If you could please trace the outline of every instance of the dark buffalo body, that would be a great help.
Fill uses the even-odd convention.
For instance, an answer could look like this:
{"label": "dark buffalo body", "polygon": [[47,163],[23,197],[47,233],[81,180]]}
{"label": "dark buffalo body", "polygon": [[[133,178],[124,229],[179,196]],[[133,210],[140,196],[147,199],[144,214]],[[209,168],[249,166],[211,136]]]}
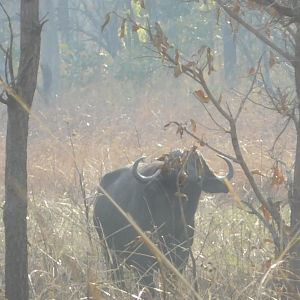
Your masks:
{"label": "dark buffalo body", "polygon": [[[190,151],[175,150],[168,154],[160,161],[155,161],[149,164],[140,164],[141,158],[136,161],[132,166],[122,168],[106,174],[102,179],[100,184],[124,211],[131,215],[140,228],[147,233],[169,259],[179,270],[183,270],[187,262],[190,248],[193,242],[195,215],[199,201],[201,191],[212,193],[227,193],[228,189],[223,177],[216,176],[210,169],[200,153],[194,150]],[[155,258],[138,237],[137,233],[104,194],[99,194],[96,200],[94,212],[94,222],[101,240],[106,251],[107,260],[112,263],[111,267],[116,268],[125,262],[126,265],[134,267],[141,277],[141,284],[153,286],[153,272],[157,267]],[[229,170],[226,176],[229,181],[233,176],[233,168],[231,162],[226,158],[222,157],[227,163]],[[115,279],[122,280],[122,273],[118,273]]]}

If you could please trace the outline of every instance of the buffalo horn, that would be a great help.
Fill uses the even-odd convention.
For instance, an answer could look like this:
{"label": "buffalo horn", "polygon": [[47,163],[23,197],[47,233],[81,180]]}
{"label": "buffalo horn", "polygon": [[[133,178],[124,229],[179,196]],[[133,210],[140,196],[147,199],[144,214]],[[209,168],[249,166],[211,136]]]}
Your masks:
{"label": "buffalo horn", "polygon": [[234,174],[234,170],[230,159],[228,159],[228,158],[218,154],[219,157],[223,159],[226,163],[228,167],[228,171],[226,175],[218,178],[223,179],[227,178],[225,179],[230,180],[233,178]]}
{"label": "buffalo horn", "polygon": [[141,174],[138,170],[138,166],[140,162],[141,161],[145,161],[143,160],[147,157],[143,156],[145,157],[141,157],[135,161],[132,167],[132,171],[135,178],[139,181],[145,183],[147,183],[153,180],[161,173],[161,169],[156,170],[156,172],[154,174],[147,176]]}

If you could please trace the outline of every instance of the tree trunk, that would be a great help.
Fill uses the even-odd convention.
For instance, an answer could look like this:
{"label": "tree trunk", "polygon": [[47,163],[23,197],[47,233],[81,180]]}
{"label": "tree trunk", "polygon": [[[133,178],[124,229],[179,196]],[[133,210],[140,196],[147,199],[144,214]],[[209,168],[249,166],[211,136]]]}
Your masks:
{"label": "tree trunk", "polygon": [[[294,177],[293,194],[290,200],[290,204],[291,212],[290,220],[291,228],[293,233],[292,238],[292,246],[289,252],[291,257],[290,258],[290,266],[291,276],[293,283],[294,289],[293,293],[296,298],[294,299],[299,299],[300,291],[300,243],[299,239],[300,235],[300,121],[296,125],[297,134],[296,157],[295,162]],[[297,29],[295,51],[295,79],[298,104],[298,111],[300,111],[300,24],[298,24]]]}
{"label": "tree trunk", "polygon": [[6,144],[5,188],[5,200],[3,217],[5,230],[5,295],[8,300],[26,300],[29,296],[28,280],[27,241],[27,148],[29,114],[36,86],[40,47],[40,38],[41,26],[39,22],[39,0],[21,0],[20,11],[20,16],[21,20],[20,27],[21,32],[20,41],[20,57],[18,75],[14,93],[9,93],[7,109],[8,113]]}

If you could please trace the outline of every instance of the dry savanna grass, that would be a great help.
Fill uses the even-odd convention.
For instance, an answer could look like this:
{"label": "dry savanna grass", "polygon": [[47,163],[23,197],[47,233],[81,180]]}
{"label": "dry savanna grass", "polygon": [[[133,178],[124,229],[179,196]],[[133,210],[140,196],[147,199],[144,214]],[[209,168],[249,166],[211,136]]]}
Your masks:
{"label": "dry savanna grass", "polygon": [[[184,135],[182,139],[177,135],[175,126],[164,130],[164,125],[170,121],[184,122],[193,119],[196,123],[196,134],[218,149],[232,154],[231,144],[228,136],[219,130],[214,130],[214,125],[199,102],[193,96],[191,92],[197,88],[189,81],[175,81],[166,77],[160,77],[142,85],[108,79],[88,87],[75,89],[61,95],[54,105],[46,106],[37,99],[32,115],[28,152],[29,174],[29,211],[28,224],[31,299],[86,299],[88,295],[94,299],[136,299],[146,291],[139,291],[134,273],[126,272],[128,292],[119,290],[109,278],[101,253],[100,245],[91,221],[93,199],[99,179],[106,172],[130,163],[144,153],[150,160],[175,148],[190,148],[196,141]],[[196,236],[193,249],[195,262],[194,269],[191,261],[184,275],[192,285],[197,281],[200,296],[204,299],[277,299],[276,291],[269,280],[261,281],[272,263],[273,255],[273,244],[267,231],[255,216],[248,214],[231,195],[202,195],[197,216]],[[280,116],[250,104],[246,106],[239,125],[240,140],[243,151],[251,169],[257,169],[272,177],[272,162],[268,151],[281,128]],[[293,156],[293,132],[290,128],[277,145],[277,156],[290,162]],[[232,184],[239,199],[254,198],[240,168],[236,166],[236,174]],[[191,299],[191,291],[177,282],[170,290],[171,296],[161,293],[159,298]],[[0,178],[3,183],[4,162],[5,112],[2,107],[1,115],[0,148]],[[224,161],[215,158],[215,153],[198,145],[214,170],[224,172]],[[276,197],[285,197],[284,187],[271,187],[268,177],[258,177],[261,186]],[[228,94],[225,99],[233,109],[237,109],[239,101],[238,96]],[[0,267],[4,267],[4,242],[1,246]],[[213,109],[212,114],[221,124],[225,124]],[[157,286],[161,289],[163,280],[157,276]],[[0,226],[0,239],[4,240],[3,225]],[[83,184],[79,183],[79,174],[83,179]],[[0,191],[3,197],[3,184]]]}

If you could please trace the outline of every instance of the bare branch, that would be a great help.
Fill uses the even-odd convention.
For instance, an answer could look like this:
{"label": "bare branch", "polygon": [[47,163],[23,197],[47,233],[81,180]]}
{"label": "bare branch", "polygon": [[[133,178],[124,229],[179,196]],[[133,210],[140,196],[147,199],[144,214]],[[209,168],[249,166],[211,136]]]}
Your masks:
{"label": "bare branch", "polygon": [[[272,111],[274,111],[276,110],[272,107],[259,103],[254,100],[248,96],[247,99],[250,102],[256,105]],[[242,93],[237,90],[234,90],[235,93],[240,96],[244,96],[244,97],[246,96],[242,95]]]}
{"label": "bare branch", "polygon": [[6,58],[8,59],[8,63],[10,78],[12,84],[14,84],[15,80],[14,72],[13,67],[13,56],[12,52],[13,48],[13,32],[11,20],[9,15],[5,9],[2,3],[0,1],[0,6],[6,16],[7,20],[8,20],[10,36],[10,42],[8,50],[6,52]]}
{"label": "bare branch", "polygon": [[276,221],[278,228],[280,228],[281,221],[282,219],[279,212],[271,205],[268,202],[263,195],[256,182],[254,178],[245,161],[240,148],[238,136],[237,135],[236,124],[232,121],[231,123],[230,121],[232,143],[238,162],[243,170],[243,171],[247,178],[256,196],[259,201],[270,213],[275,221]]}
{"label": "bare branch", "polygon": [[276,145],[276,144],[280,138],[287,128],[291,119],[293,118],[289,117],[286,121],[286,122],[281,130],[275,139],[271,148],[270,151],[273,152]]}
{"label": "bare branch", "polygon": [[235,123],[238,119],[248,98],[252,91],[257,77],[258,71],[260,67],[261,61],[263,56],[261,56],[258,62],[258,63],[255,74],[253,77],[253,79],[248,92],[246,94],[242,100],[237,113],[234,119],[235,121]]}
{"label": "bare branch", "polygon": [[266,44],[291,63],[291,65],[295,66],[295,57],[292,55],[284,51],[279,47],[268,39],[267,37],[257,30],[244,21],[243,19],[236,14],[230,9],[225,5],[224,6],[223,1],[219,0],[215,0],[224,10],[228,15],[234,19],[244,27],[255,35],[255,36]]}
{"label": "bare branch", "polygon": [[246,201],[241,201],[252,210],[249,212],[257,216],[257,217],[264,225],[269,230],[271,234],[276,247],[278,250],[281,249],[280,244],[280,239],[273,225],[264,218],[261,213],[259,213],[257,209],[255,209],[253,205],[250,202]]}
{"label": "bare branch", "polygon": [[7,99],[6,101],[1,95],[0,97],[0,103],[7,105],[8,105]]}
{"label": "bare branch", "polygon": [[8,105],[8,101],[5,99],[3,97],[4,92],[5,92],[6,92],[7,88],[6,90],[6,85],[2,78],[1,77],[0,75],[0,87],[4,88],[3,89],[3,91],[0,96],[0,103],[7,105]]}
{"label": "bare branch", "polygon": [[172,121],[168,123],[163,127],[166,128],[173,124],[177,126],[180,130],[186,133],[190,136],[194,138],[200,145],[204,147],[205,146],[213,151],[218,154],[222,156],[228,157],[228,158],[237,163],[239,163],[236,158],[221,151],[215,148],[209,144],[201,138],[196,135],[189,130],[187,128],[185,124],[180,123],[176,121]]}
{"label": "bare branch", "polygon": [[227,133],[228,133],[228,129],[227,131],[222,125],[221,126],[210,112],[205,104],[200,101],[202,105],[213,122],[213,123],[223,131]]}
{"label": "bare branch", "polygon": [[293,8],[284,6],[279,4],[274,0],[254,0],[256,3],[262,5],[267,7],[265,8],[271,8],[275,9],[280,16],[290,17],[294,20],[292,21],[300,22],[300,9],[297,7]]}

